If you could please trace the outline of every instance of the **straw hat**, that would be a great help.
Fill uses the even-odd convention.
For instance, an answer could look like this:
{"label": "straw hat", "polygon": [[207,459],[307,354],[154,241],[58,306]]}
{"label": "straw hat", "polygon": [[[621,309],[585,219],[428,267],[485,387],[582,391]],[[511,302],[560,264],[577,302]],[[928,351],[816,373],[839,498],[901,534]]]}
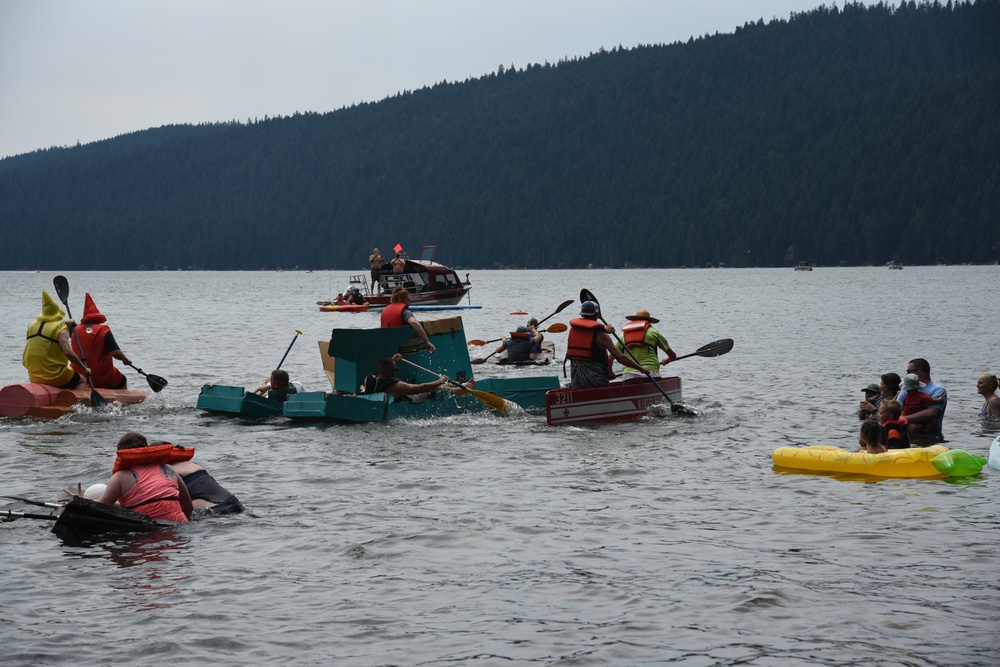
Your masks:
{"label": "straw hat", "polygon": [[632,321],[639,320],[646,320],[654,324],[660,321],[656,318],[652,318],[648,310],[643,309],[639,309],[635,315],[626,316],[625,319]]}

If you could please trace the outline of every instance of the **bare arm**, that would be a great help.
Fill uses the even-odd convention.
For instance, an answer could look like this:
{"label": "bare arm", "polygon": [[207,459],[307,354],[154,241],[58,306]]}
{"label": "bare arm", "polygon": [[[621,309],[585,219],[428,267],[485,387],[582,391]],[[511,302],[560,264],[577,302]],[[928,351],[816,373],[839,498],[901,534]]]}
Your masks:
{"label": "bare arm", "polygon": [[448,381],[444,376],[435,381],[417,384],[412,384],[401,381],[395,383],[386,388],[385,392],[396,398],[400,398],[415,394],[433,391],[439,388]]}
{"label": "bare arm", "polygon": [[63,329],[58,335],[58,341],[60,348],[69,360],[85,370],[86,375],[91,375],[90,370],[82,360],[75,352],[72,347],[69,333],[67,329]]}
{"label": "bare arm", "polygon": [[436,348],[431,341],[419,321],[415,317],[411,317],[406,321],[423,340],[432,354],[436,352]]}
{"label": "bare arm", "polygon": [[599,331],[598,335],[602,345],[612,357],[624,366],[632,368],[637,368],[639,371],[647,374],[651,372],[649,369],[641,365],[618,349],[609,334]]}

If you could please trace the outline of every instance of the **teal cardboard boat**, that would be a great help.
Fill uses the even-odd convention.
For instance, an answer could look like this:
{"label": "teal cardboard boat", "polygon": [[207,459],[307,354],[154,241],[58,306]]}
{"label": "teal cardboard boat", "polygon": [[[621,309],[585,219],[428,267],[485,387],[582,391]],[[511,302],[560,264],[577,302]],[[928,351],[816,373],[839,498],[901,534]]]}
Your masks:
{"label": "teal cardboard boat", "polygon": [[[318,343],[324,370],[333,391],[327,392],[302,392],[290,395],[285,403],[280,403],[246,392],[243,388],[219,385],[204,385],[197,406],[205,410],[249,417],[264,417],[279,413],[293,420],[323,420],[341,423],[361,423],[382,422],[394,419],[424,419],[485,412],[491,409],[472,395],[457,396],[440,389],[424,401],[397,401],[383,393],[361,394],[365,378],[377,368],[379,359],[399,354],[416,366],[399,362],[397,373],[402,382],[417,384],[433,380],[437,376],[415,367],[420,367],[462,383],[474,377],[461,316],[423,321],[422,326],[437,350],[432,355],[412,328],[332,329],[330,341]],[[515,403],[524,410],[545,410],[545,392],[559,388],[558,376],[477,379],[475,388]]]}
{"label": "teal cardboard boat", "polygon": [[219,412],[252,419],[276,416],[282,414],[282,403],[248,391],[240,386],[218,385],[203,385],[196,404],[196,408],[212,412]]}

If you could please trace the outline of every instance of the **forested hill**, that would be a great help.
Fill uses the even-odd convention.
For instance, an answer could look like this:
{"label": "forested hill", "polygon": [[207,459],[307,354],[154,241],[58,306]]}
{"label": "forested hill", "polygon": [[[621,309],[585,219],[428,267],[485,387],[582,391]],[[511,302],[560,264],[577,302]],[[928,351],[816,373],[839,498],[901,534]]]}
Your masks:
{"label": "forested hill", "polygon": [[232,123],[159,128],[73,148],[44,150],[0,161],[0,269],[250,269],[280,267],[362,269],[373,245],[386,250],[399,242],[414,256],[422,244],[438,244],[440,261],[465,267],[694,266],[784,266],[801,259],[823,264],[994,262],[1000,249],[1000,0],[963,3],[828,7],[677,44],[629,46],[521,69],[507,68],[459,83],[444,83],[337,111]]}

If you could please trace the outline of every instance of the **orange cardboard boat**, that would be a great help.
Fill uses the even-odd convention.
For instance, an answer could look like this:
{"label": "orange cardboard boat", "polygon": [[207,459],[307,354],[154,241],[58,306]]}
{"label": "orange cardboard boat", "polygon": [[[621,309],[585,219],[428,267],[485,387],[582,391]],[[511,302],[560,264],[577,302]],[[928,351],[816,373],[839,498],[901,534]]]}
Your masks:
{"label": "orange cardboard boat", "polygon": [[[18,383],[0,387],[0,416],[15,417],[57,418],[71,411],[78,405],[90,405],[91,392],[89,388],[80,390],[67,390],[44,384],[30,383]],[[140,390],[118,389],[103,389],[96,389],[109,403],[134,404],[144,401],[150,392]]]}

